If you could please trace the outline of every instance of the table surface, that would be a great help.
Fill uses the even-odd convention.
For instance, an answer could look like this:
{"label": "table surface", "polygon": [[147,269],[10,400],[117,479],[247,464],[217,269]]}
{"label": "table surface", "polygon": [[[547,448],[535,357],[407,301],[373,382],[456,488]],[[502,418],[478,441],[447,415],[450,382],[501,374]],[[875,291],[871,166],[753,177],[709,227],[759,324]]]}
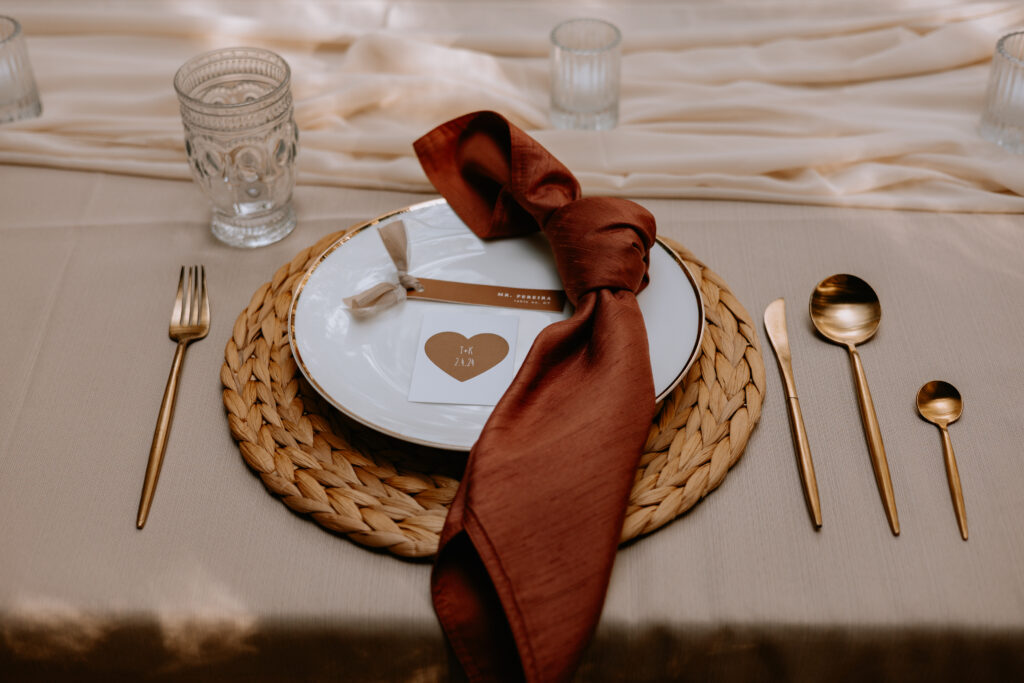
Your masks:
{"label": "table surface", "polygon": [[[769,301],[787,299],[793,362],[820,488],[825,526],[814,531],[802,498],[780,377],[767,345],[768,389],[760,424],[724,484],[682,518],[619,551],[597,635],[580,669],[579,680],[937,680],[967,674],[993,681],[1024,672],[1024,478],[1020,341],[1024,336],[1024,220],[1020,215],[907,212],[722,201],[640,200],[657,217],[659,233],[681,241],[725,279],[758,324]],[[323,680],[445,680],[457,675],[429,602],[429,565],[376,553],[325,531],[275,500],[244,463],[228,431],[218,374],[233,322],[253,293],[282,264],[327,233],[428,197],[418,194],[308,186],[296,188],[297,229],[277,245],[250,251],[228,248],[209,235],[205,202],[189,182],[17,166],[0,166],[0,289],[4,300],[0,342],[0,668],[23,680],[141,675],[158,680]],[[816,337],[805,312],[810,291],[823,276],[855,272],[877,289],[884,311],[879,334],[861,348],[889,457],[903,534],[890,534],[873,479],[846,352]],[[171,440],[150,521],[142,532],[133,525],[152,430],[173,349],[165,330],[179,267],[196,261],[206,264],[214,323],[208,338],[189,348]],[[916,389],[933,378],[957,385],[965,400],[964,417],[951,428],[966,500],[971,540],[960,540],[949,496],[937,430],[916,416]]]}
{"label": "table surface", "polygon": [[[460,678],[429,601],[430,565],[372,551],[326,531],[280,504],[245,465],[230,435],[218,375],[234,321],[255,290],[283,264],[328,233],[431,197],[409,143],[436,124],[475,109],[496,108],[535,136],[579,175],[585,192],[636,197],[657,219],[659,233],[680,241],[724,278],[763,334],[762,314],[769,301],[785,297],[795,372],[820,489],[825,526],[815,532],[804,505],[780,377],[771,350],[764,347],[768,386],[761,421],[725,483],[685,515],[618,553],[598,631],[581,664],[578,681],[1024,681],[1024,375],[1020,358],[1024,329],[1024,160],[977,136],[993,42],[1024,19],[1020,2],[777,0],[587,2],[587,10],[615,22],[624,32],[621,125],[610,133],[555,131],[548,124],[547,29],[580,10],[577,3],[530,0],[472,3],[443,0],[304,0],[283,13],[277,0],[147,0],[8,0],[2,12],[21,18],[43,101],[43,116],[0,128],[0,680],[315,681],[446,681]],[[302,142],[295,199],[299,227],[277,245],[249,251],[224,247],[208,232],[208,206],[188,176],[171,77],[186,56],[230,43],[266,45],[288,58]],[[873,477],[845,350],[816,337],[806,313],[809,293],[821,278],[846,271],[874,286],[884,311],[879,333],[860,348],[887,449],[903,533],[891,535]],[[152,432],[174,347],[165,332],[179,268],[205,263],[211,294],[213,330],[187,353],[174,426],[152,513],[143,532],[134,523]],[[916,390],[932,378],[952,382],[965,397],[964,417],[951,427],[965,496],[971,540],[961,541],[948,491],[938,431],[915,413]]]}

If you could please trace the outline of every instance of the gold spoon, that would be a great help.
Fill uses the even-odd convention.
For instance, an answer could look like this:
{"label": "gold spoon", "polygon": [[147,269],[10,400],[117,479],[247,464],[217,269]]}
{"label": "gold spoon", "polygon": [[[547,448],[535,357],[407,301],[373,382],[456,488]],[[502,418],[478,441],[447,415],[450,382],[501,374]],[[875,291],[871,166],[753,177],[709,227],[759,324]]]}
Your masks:
{"label": "gold spoon", "polygon": [[955,512],[963,541],[968,539],[968,534],[964,501],[956,460],[947,428],[949,424],[959,419],[963,408],[961,396],[955,386],[943,381],[931,381],[922,386],[918,393],[916,402],[919,413],[926,420],[938,426],[941,431],[946,472]]}
{"label": "gold spoon", "polygon": [[878,422],[863,366],[855,345],[867,341],[876,333],[881,317],[881,307],[876,293],[866,282],[852,275],[838,274],[825,279],[817,285],[810,299],[810,316],[815,327],[824,337],[838,344],[846,346],[849,352],[855,378],[861,415],[876,480],[892,533],[897,536],[900,530],[889,468]]}

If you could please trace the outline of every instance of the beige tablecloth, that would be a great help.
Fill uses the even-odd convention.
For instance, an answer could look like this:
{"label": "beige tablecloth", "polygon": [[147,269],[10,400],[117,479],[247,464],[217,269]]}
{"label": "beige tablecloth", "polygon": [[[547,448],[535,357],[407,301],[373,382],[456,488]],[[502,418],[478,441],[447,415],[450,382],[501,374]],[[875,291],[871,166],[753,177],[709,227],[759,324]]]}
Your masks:
{"label": "beige tablecloth", "polygon": [[[220,36],[255,30],[239,5],[178,2],[180,19],[163,18],[161,35],[131,36],[157,25],[143,4],[93,3],[96,14],[70,11],[71,4],[13,2],[28,29],[43,22],[50,36],[30,41],[47,111],[41,119],[0,127],[0,520],[0,680],[323,681],[443,681],[458,677],[429,602],[429,566],[375,553],[322,530],[275,500],[246,466],[231,439],[221,402],[218,372],[235,316],[278,267],[325,234],[430,195],[341,186],[365,170],[365,185],[392,183],[406,171],[378,177],[372,169],[413,169],[399,141],[424,121],[400,106],[378,131],[354,110],[317,133],[314,96],[303,104],[303,183],[295,190],[299,226],[284,242],[251,252],[231,249],[211,238],[205,201],[187,179],[168,76],[181,56],[181,33],[216,27]],[[974,138],[967,109],[978,104],[986,67],[979,53],[975,65],[932,75],[961,74],[971,95],[945,131],[959,131],[949,167],[926,155],[920,166],[943,174],[941,183],[897,183],[867,195],[899,198],[944,193],[975,213],[907,211],[811,206],[781,188],[769,203],[682,198],[725,185],[690,183],[684,144],[669,170],[673,197],[639,199],[656,216],[660,233],[681,241],[724,278],[757,321],[772,298],[786,297],[797,380],[821,490],[824,527],[815,533],[803,503],[779,376],[767,348],[768,392],[760,425],[723,485],[684,517],[620,550],[598,633],[582,664],[579,681],[853,681],[1020,680],[1024,675],[1024,477],[1020,341],[1024,335],[1024,217],[990,211],[1021,206],[1008,177],[1020,178],[1024,161]],[[478,4],[293,3],[269,36],[296,66],[297,88],[316,89],[300,64],[331,63],[367,46],[373,22],[412,35],[422,26],[475,21],[476,31],[431,34],[430,45],[498,55],[496,65],[542,59],[543,41],[504,40],[503,20],[522,16],[523,3],[497,3],[492,23]],[[803,309],[816,281],[837,271],[856,273],[874,285],[885,309],[879,335],[861,348],[886,443],[903,530],[898,539],[890,534],[873,480],[845,351],[815,337]],[[212,298],[213,331],[188,351],[175,423],[151,519],[141,533],[133,526],[149,443],[173,348],[165,332],[178,267],[201,262],[207,267]],[[960,541],[947,489],[938,433],[913,410],[917,388],[934,378],[958,385],[967,408],[952,430],[966,499],[971,540]],[[581,167],[591,192],[614,185],[617,134],[538,134]],[[100,89],[126,89],[140,87],[124,106],[145,109],[140,130],[89,109]],[[637,87],[623,103],[626,139],[679,124],[644,120]],[[658,50],[728,38],[725,31],[656,30]],[[850,21],[837,7],[809,3],[807,21],[789,20],[795,40],[822,30],[828,10]],[[790,40],[776,23],[776,36],[729,34],[740,52]],[[706,4],[647,3],[649,16],[699,16]],[[336,40],[309,51],[280,38],[297,27]],[[531,5],[541,36],[555,17],[579,7]],[[365,24],[333,25],[330,12],[360,12]],[[102,43],[112,47],[104,70],[75,63],[100,54]],[[1007,2],[956,7],[963,14],[1005,11]],[[621,7],[601,5],[627,25],[644,23]],[[338,107],[354,106],[347,90],[327,96]],[[539,127],[544,103],[535,92],[531,120]],[[906,3],[899,13],[934,12],[922,3]],[[350,89],[353,76],[320,71]],[[748,192],[754,173],[734,175]],[[842,192],[817,196],[845,203]],[[938,95],[933,113],[952,101]],[[409,188],[423,180],[408,170]]]}
{"label": "beige tablecloth", "polygon": [[[645,200],[662,233],[682,241],[723,276],[756,319],[776,296],[788,300],[794,362],[821,490],[825,527],[814,533],[802,501],[779,375],[766,348],[769,388],[762,419],[741,460],[719,489],[681,519],[620,551],[597,639],[589,651],[579,680],[949,680],[966,673],[974,680],[1005,681],[1024,673],[1024,478],[1021,364],[1024,230],[1019,216],[896,212],[711,201]],[[425,196],[304,186],[297,191],[298,229],[279,245],[240,252],[217,243],[205,228],[206,206],[189,182],[0,166],[0,284],[5,322],[0,333],[0,667],[18,681],[151,674],[156,680],[347,680],[445,680],[451,665],[428,597],[429,566],[378,554],[331,535],[278,503],[246,467],[229,435],[217,374],[235,317],[278,266],[326,233]],[[903,532],[892,537],[875,489],[844,350],[816,339],[802,310],[815,282],[833,272],[856,272],[874,285],[885,308],[879,335],[861,348],[888,450]],[[166,320],[180,263],[205,262],[212,292],[213,330],[188,352],[176,420],[151,520],[142,533],[133,527],[145,460],[173,346],[166,336]],[[917,417],[912,401],[920,384],[939,377],[956,384],[966,400],[965,416],[951,428],[966,497],[971,540],[960,541],[947,490],[937,431]]]}

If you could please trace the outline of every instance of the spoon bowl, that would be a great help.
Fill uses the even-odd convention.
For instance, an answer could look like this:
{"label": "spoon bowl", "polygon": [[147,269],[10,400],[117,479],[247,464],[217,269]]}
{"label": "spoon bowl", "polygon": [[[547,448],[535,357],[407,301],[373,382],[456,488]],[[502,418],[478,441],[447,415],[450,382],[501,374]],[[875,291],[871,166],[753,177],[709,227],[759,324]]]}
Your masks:
{"label": "spoon bowl", "polygon": [[949,424],[958,420],[962,413],[963,407],[962,398],[955,386],[943,381],[935,380],[927,383],[920,388],[916,400],[918,412],[926,420],[941,427],[948,427]]}
{"label": "spoon bowl", "polygon": [[854,345],[865,342],[873,336],[877,330],[881,319],[881,307],[878,297],[870,285],[858,277],[847,274],[837,274],[825,279],[816,286],[810,300],[810,317],[816,329],[829,340],[846,345]]}

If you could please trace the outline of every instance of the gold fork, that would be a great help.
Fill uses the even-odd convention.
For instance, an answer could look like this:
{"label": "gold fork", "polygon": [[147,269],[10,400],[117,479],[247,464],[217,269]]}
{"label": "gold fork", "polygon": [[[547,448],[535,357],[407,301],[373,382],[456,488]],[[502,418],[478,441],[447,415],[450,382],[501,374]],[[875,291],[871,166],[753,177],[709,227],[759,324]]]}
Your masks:
{"label": "gold fork", "polygon": [[147,466],[137,519],[137,528],[142,530],[147,520],[164,456],[174,410],[178,384],[186,348],[190,342],[204,338],[208,334],[210,326],[210,313],[204,266],[200,265],[188,268],[187,286],[185,278],[186,270],[183,265],[180,273],[176,297],[169,325],[169,337],[177,342],[170,373],[161,404]]}

